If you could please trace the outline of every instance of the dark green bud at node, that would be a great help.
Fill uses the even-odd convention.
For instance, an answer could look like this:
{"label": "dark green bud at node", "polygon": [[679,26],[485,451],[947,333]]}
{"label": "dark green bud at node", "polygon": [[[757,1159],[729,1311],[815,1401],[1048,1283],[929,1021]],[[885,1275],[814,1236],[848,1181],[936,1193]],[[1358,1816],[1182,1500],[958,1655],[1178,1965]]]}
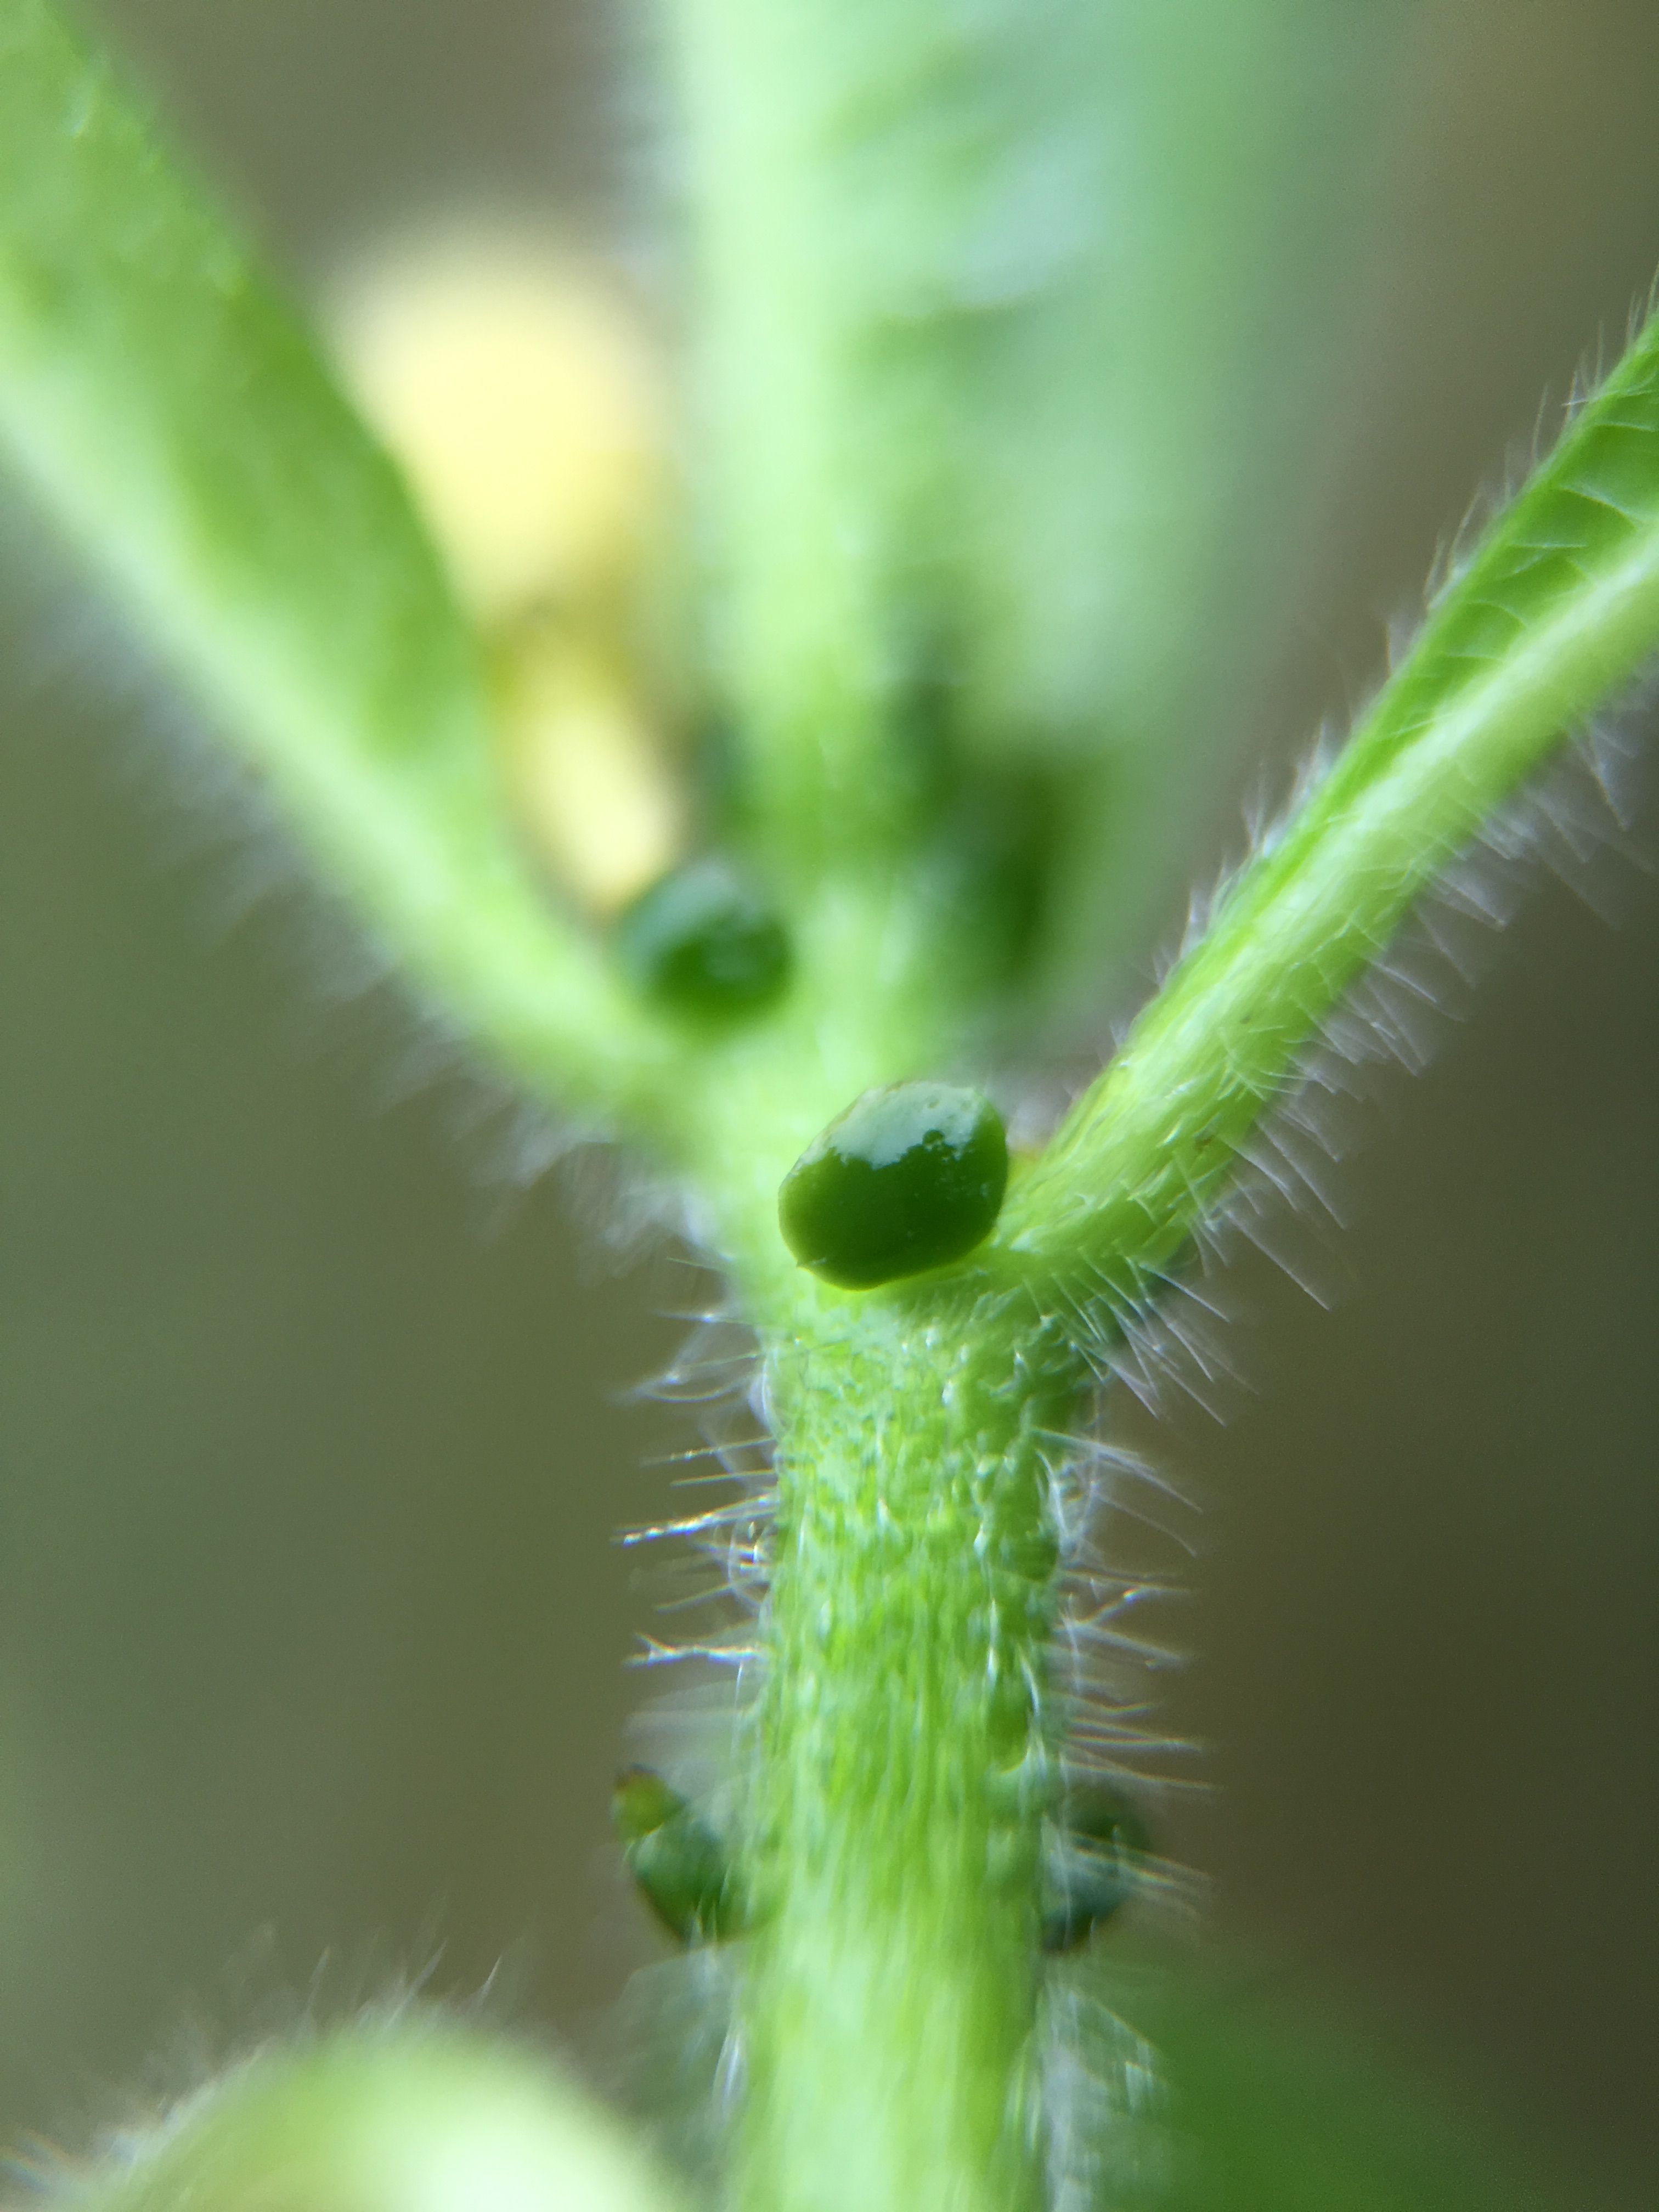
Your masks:
{"label": "dark green bud at node", "polygon": [[665,1928],[682,1943],[690,1945],[731,1939],[744,1933],[746,1917],[740,1887],[723,1842],[692,1810],[687,1801],[650,1769],[633,1766],[620,1774],[613,1791],[612,1814],[625,1862],[641,1893]]}
{"label": "dark green bud at node", "polygon": [[1044,1951],[1059,1954],[1075,1949],[1121,1909],[1141,1881],[1151,1847],[1147,1832],[1137,1813],[1119,1794],[1103,1784],[1091,1784],[1069,1792],[1064,1804],[1062,1832],[1046,1856],[1043,1875],[1041,1938]]}
{"label": "dark green bud at node", "polygon": [[915,1081],[866,1091],[807,1148],[783,1181],[778,1212],[784,1240],[800,1265],[843,1289],[867,1289],[963,1258],[985,1238],[995,1223],[1007,1184],[1008,1158],[1005,1128],[996,1108],[976,1090]]}
{"label": "dark green bud at node", "polygon": [[615,945],[623,965],[641,993],[678,1012],[717,1018],[754,1011],[776,997],[787,980],[791,963],[790,945],[781,921],[768,903],[725,860],[708,858],[673,870],[649,887],[623,912],[616,925]]}

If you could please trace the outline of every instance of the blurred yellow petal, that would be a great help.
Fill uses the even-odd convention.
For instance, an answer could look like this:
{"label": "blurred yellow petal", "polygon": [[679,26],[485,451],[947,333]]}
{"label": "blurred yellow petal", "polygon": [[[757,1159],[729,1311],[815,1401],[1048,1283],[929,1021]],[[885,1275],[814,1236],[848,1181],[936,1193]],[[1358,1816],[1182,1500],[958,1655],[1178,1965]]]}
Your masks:
{"label": "blurred yellow petal", "polygon": [[467,604],[483,627],[495,627],[536,604],[582,602],[615,591],[659,532],[665,491],[663,392],[655,360],[619,286],[599,268],[523,232],[452,229],[362,263],[339,288],[334,324],[343,368],[363,408],[401,464]]}
{"label": "blurred yellow petal", "polygon": [[600,648],[549,625],[532,629],[516,640],[500,684],[498,716],[508,789],[525,834],[547,866],[586,906],[602,913],[614,912],[662,873],[680,852],[684,828],[680,785],[664,758],[658,732],[620,668]]}

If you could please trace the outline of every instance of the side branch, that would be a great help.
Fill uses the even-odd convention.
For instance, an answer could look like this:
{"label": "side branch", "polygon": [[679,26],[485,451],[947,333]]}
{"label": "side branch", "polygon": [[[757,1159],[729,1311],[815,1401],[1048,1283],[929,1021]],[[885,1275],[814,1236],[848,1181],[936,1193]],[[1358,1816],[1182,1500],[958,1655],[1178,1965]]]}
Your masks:
{"label": "side branch", "polygon": [[531,1086],[589,1114],[629,1117],[656,1040],[591,945],[551,910],[518,853],[492,771],[483,684],[470,635],[394,471],[336,391],[307,337],[240,246],[157,146],[147,123],[110,74],[41,0],[0,0],[0,443],[211,713],[228,741],[267,783],[325,876],[353,896],[371,928],[447,1013]]}
{"label": "side branch", "polygon": [[1179,963],[1113,1062],[1085,1094],[1006,1206],[992,1261],[1072,1297],[1103,1293],[1120,1310],[1140,1303],[1213,1202],[1247,1138],[1344,992],[1384,947],[1410,904],[1549,751],[1628,681],[1659,643],[1659,317],[1656,317],[1440,596],[1418,641],[1333,767],[1274,842],[1237,878],[1206,938]]}

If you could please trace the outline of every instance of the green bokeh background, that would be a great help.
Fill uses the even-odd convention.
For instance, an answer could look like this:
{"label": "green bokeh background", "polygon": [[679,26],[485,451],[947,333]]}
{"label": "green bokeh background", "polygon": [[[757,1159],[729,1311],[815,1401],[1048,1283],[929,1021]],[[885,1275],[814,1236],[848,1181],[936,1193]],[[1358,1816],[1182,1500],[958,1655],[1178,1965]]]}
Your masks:
{"label": "green bokeh background", "polygon": [[[0,674],[0,2129],[72,2124],[194,2022],[231,2035],[279,1993],[376,1987],[399,1970],[471,1991],[505,1963],[511,2002],[585,2047],[596,2014],[655,1943],[615,1875],[605,1811],[625,1717],[648,1686],[623,1668],[654,1601],[613,1531],[668,1506],[667,1474],[641,1462],[690,1436],[621,1394],[667,1357],[699,1280],[676,1260],[605,1243],[614,1177],[589,1163],[515,1181],[512,1120],[453,1066],[420,1075],[413,1027],[393,1005],[335,988],[346,954],[222,813],[202,805],[177,704],[133,672],[19,530]],[[1616,927],[1543,876],[1425,1078],[1386,1079],[1336,1185],[1351,1229],[1316,1257],[1331,1311],[1253,1256],[1232,1271],[1246,1380],[1222,1425],[1177,1407],[1156,1447],[1206,1506],[1164,1709],[1217,1788],[1170,1814],[1170,1842],[1214,1877],[1212,1923],[1392,2012],[1459,2069],[1632,2172],[1659,2165],[1654,1881],[1659,1333],[1659,891],[1642,868],[1604,854],[1584,876]],[[1389,200],[1355,280],[1353,370],[1309,464],[1320,510],[1262,747],[1285,752],[1373,680],[1385,617],[1405,606],[1476,485],[1492,482],[1599,337],[1615,343],[1659,261],[1659,15],[1647,0],[1448,0],[1424,9]],[[108,0],[100,12],[209,167],[304,280],[377,225],[465,195],[550,198],[579,229],[630,237],[657,163],[648,100],[616,88],[623,12],[510,0]],[[1659,849],[1659,805],[1647,799],[1635,842]]]}

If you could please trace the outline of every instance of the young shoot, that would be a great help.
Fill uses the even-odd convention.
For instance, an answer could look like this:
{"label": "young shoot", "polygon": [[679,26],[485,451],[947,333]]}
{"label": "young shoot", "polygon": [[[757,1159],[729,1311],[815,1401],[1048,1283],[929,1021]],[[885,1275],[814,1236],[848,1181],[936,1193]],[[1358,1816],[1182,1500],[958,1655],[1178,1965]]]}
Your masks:
{"label": "young shoot", "polygon": [[[1040,1150],[1011,1158],[999,1097],[1016,1061],[1095,1033],[1226,725],[1274,483],[1286,225],[1334,222],[1335,172],[1291,192],[1311,97],[1345,156],[1365,102],[1332,64],[1366,33],[1333,0],[1060,0],[1034,9],[1007,0],[673,0],[668,11],[685,173],[684,383],[674,428],[659,367],[603,285],[459,238],[362,294],[338,330],[354,404],[307,324],[118,76],[47,0],[0,0],[0,437],[25,483],[193,699],[421,1011],[541,1109],[624,1144],[726,1290],[750,1354],[717,1385],[763,1424],[768,1504],[695,1525],[742,1610],[737,1631],[700,1648],[738,1672],[721,1829],[652,1771],[625,1772],[613,1805],[623,1857],[698,1991],[718,1990],[726,2212],[1196,2212],[1138,2130],[1165,2106],[1146,2047],[1086,1990],[1088,1941],[1150,1881],[1140,1815],[1075,1754],[1135,1722],[1080,1711],[1054,1659],[1070,1534],[1051,1442],[1076,1432],[1121,1338],[1157,1305],[1347,994],[1441,872],[1659,647],[1659,320],[1650,321],[1442,589],[1412,650]],[[293,2126],[329,2145],[356,2106],[317,2055],[234,2076],[130,2169],[100,2169],[87,2206],[647,2207],[664,2188],[555,2090],[502,2108],[456,2195],[428,2185],[450,2142],[418,2094],[398,2107],[428,2163],[402,2194],[287,2159]],[[708,851],[677,734],[718,700],[727,798]],[[917,678],[945,641],[951,680],[922,714]],[[597,2144],[595,2194],[567,2191],[567,2164]],[[1421,2212],[1422,2193],[1364,2194],[1343,2201]]]}

